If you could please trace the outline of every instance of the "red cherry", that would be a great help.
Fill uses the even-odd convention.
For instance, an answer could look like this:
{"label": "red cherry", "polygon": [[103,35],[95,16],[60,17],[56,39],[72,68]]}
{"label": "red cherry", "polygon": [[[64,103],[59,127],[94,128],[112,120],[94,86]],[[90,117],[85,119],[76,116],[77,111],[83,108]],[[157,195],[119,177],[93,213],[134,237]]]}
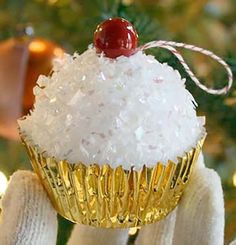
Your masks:
{"label": "red cherry", "polygon": [[94,45],[98,54],[104,52],[105,56],[110,58],[114,58],[118,57],[122,55],[127,56],[127,57],[135,53],[137,46],[138,40],[138,36],[132,24],[126,20],[121,18],[117,18],[109,19],[103,22],[99,25],[97,27],[94,34]]}

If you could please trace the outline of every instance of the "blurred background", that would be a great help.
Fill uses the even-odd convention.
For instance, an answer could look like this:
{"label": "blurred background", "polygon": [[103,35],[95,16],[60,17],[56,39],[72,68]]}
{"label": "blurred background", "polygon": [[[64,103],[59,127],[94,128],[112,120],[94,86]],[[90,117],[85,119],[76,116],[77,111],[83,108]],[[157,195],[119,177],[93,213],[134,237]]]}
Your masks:
{"label": "blurred background", "polygon": [[[90,1],[82,0],[0,0],[0,196],[4,193],[6,180],[13,172],[19,169],[31,169],[26,153],[22,146],[17,132],[16,119],[24,115],[31,109],[34,99],[32,91],[39,73],[49,74],[51,69],[52,61],[55,57],[61,57],[64,53],[83,52],[92,41],[94,29],[101,21],[110,17],[121,16],[131,21],[138,31],[140,44],[156,39],[171,40],[193,44],[209,49],[225,59],[232,69],[236,78],[236,0],[200,0],[196,1],[186,0],[97,0]],[[207,166],[215,169],[221,177],[224,191],[226,214],[225,243],[227,243],[236,237],[236,88],[235,83],[229,95],[223,96],[215,96],[207,94],[195,86],[173,56],[167,51],[155,49],[151,51],[159,61],[168,63],[180,71],[181,75],[187,78],[187,86],[194,96],[199,106],[198,115],[206,115],[208,136],[204,148]],[[198,77],[208,85],[217,88],[223,87],[228,82],[224,69],[205,57],[192,52],[180,50]],[[59,217],[59,234],[58,244],[65,245],[72,228],[73,224]],[[136,236],[131,236],[130,243],[131,245]]]}

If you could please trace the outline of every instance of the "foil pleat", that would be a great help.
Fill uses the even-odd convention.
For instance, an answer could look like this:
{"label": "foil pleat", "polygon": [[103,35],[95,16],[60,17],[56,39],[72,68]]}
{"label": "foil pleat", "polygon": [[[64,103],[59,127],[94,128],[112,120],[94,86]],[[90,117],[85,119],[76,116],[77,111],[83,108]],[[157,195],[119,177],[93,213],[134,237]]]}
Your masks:
{"label": "foil pleat", "polygon": [[97,164],[86,165],[82,163],[71,164],[66,161],[57,161],[53,158],[47,157],[38,152],[37,148],[28,144],[23,140],[29,154],[33,168],[40,178],[47,192],[49,197],[58,213],[70,221],[98,227],[111,228],[126,228],[140,226],[152,223],[162,219],[176,207],[191,175],[193,167],[197,160],[203,144],[205,136],[198,142],[197,146],[188,152],[182,157],[178,157],[176,162],[170,161],[166,164],[159,162],[152,168],[148,168],[144,165],[142,169],[138,171],[133,168],[126,170],[121,167],[113,168],[107,164],[101,166]]}

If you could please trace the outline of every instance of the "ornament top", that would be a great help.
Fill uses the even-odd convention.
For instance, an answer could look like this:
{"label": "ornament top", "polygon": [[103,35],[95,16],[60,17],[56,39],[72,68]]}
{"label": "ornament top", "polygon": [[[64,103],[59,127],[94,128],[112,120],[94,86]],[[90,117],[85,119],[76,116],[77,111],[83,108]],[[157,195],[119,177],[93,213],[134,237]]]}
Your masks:
{"label": "ornament top", "polygon": [[64,60],[54,64],[54,71],[51,77],[39,76],[38,85],[33,89],[36,99],[33,112],[23,120],[19,120],[20,129],[27,141],[32,144],[37,145],[40,150],[49,156],[53,156],[58,160],[67,159],[70,163],[81,162],[86,164],[95,163],[102,164],[107,163],[114,167],[121,165],[127,170],[133,165],[137,170],[145,164],[149,167],[154,166],[159,160],[166,164],[169,159],[175,161],[178,156],[182,156],[187,151],[196,146],[204,131],[204,118],[197,117],[195,109],[196,103],[193,97],[185,87],[185,80],[181,78],[179,72],[166,64],[159,63],[154,57],[139,51],[128,57],[120,56],[115,59],[111,59],[97,53],[95,48],[90,48],[81,55],[75,54],[74,56],[66,55]]}
{"label": "ornament top", "polygon": [[104,53],[105,56],[111,58],[116,58],[122,55],[127,56],[127,57],[135,53],[137,48],[138,40],[138,36],[136,31],[132,24],[126,20],[122,18],[115,18],[106,20],[97,26],[94,35],[94,45],[98,53]]}
{"label": "ornament top", "polygon": [[[51,77],[39,76],[38,85],[33,89],[36,99],[33,112],[19,122],[21,132],[28,143],[35,145],[43,152],[49,156],[54,157],[58,160],[66,160],[71,163],[82,162],[86,164],[96,163],[102,165],[106,163],[114,167],[121,165],[127,170],[133,165],[139,170],[144,164],[148,167],[153,167],[159,161],[165,163],[169,160],[176,161],[177,157],[195,147],[205,132],[203,117],[197,117],[195,109],[197,105],[192,96],[185,87],[185,80],[181,78],[179,72],[166,64],[161,64],[152,56],[144,54],[143,51],[150,48],[164,48],[173,53],[183,66],[185,70],[199,88],[211,94],[224,94],[228,92],[232,85],[233,78],[231,69],[222,59],[210,51],[188,44],[162,40],[155,40],[137,48],[137,33],[129,22],[120,18],[107,20],[98,26],[94,35],[94,46],[80,55],[65,56],[64,60],[54,64],[54,71]],[[209,88],[200,82],[188,66],[179,52],[176,48],[184,48],[209,56],[223,66],[228,74],[228,84],[220,89]]]}

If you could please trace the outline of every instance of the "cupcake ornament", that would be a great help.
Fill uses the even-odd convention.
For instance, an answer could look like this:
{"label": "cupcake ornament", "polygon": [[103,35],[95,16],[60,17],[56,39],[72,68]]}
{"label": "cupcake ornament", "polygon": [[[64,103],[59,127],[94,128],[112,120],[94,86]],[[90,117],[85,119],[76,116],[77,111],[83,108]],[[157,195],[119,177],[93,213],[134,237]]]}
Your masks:
{"label": "cupcake ornament", "polygon": [[[213,94],[222,94],[227,92],[232,84],[232,72],[226,63],[212,52],[190,45],[168,41],[153,41],[138,48],[138,36],[133,26],[126,20],[119,18],[113,18],[105,21],[98,26],[94,34],[94,45],[90,47],[83,54],[65,55],[63,60],[55,61],[53,72],[50,77],[40,76],[34,91],[36,99],[33,112],[18,121],[22,139],[26,147],[34,169],[39,176],[56,210],[64,217],[74,222],[100,227],[122,228],[140,226],[158,221],[163,218],[176,207],[187,184],[202,147],[206,135],[204,117],[198,117],[196,113],[197,104],[191,94],[185,87],[185,81],[176,70],[166,64],[162,64],[152,56],[144,54],[146,49],[157,47],[170,50],[179,60],[196,85],[207,92]],[[200,83],[185,62],[175,47],[188,49],[208,55],[224,66],[228,73],[229,81],[227,86],[219,90],[211,89]]]}

